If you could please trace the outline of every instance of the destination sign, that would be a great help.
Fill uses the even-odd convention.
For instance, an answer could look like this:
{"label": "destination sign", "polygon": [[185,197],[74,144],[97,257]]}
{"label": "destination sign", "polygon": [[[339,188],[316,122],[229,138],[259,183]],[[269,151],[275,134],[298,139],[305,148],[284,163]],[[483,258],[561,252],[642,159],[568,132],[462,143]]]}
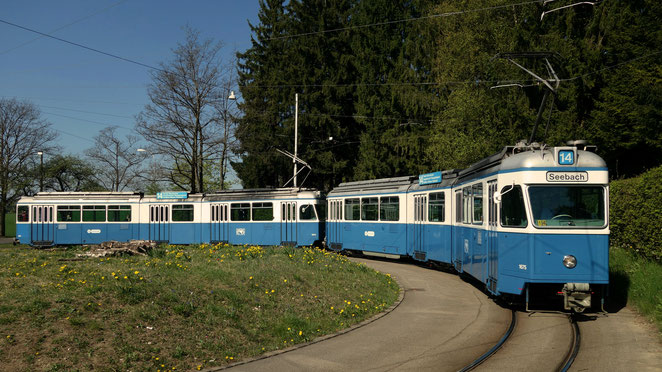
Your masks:
{"label": "destination sign", "polygon": [[546,178],[547,182],[588,182],[589,176],[587,172],[546,172]]}
{"label": "destination sign", "polygon": [[157,192],[156,197],[158,199],[187,199],[188,197],[188,192],[182,191],[184,192],[178,192],[169,191],[165,192]]}
{"label": "destination sign", "polygon": [[437,171],[439,172],[427,173],[429,174],[423,174],[419,175],[419,185],[423,185],[439,183],[442,181],[442,175],[441,171]]}

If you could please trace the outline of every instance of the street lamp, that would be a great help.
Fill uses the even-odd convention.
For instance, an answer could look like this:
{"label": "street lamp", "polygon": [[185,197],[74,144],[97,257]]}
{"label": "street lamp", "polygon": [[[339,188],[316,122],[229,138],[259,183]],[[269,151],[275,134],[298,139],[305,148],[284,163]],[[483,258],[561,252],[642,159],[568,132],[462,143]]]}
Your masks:
{"label": "street lamp", "polygon": [[[227,102],[225,106],[224,113],[224,134],[223,132],[224,140],[224,147],[221,155],[221,159],[219,173],[220,187],[222,191],[225,186],[225,173],[227,169],[226,164],[229,160],[228,148],[229,136],[229,128],[230,124],[228,124],[229,119],[228,116],[228,110],[231,102]],[[227,98],[228,101],[233,101],[236,107],[237,101],[237,97],[234,90],[231,90]]]}
{"label": "street lamp", "polygon": [[44,152],[40,151],[36,153],[40,156],[40,192],[43,192],[43,153]]}

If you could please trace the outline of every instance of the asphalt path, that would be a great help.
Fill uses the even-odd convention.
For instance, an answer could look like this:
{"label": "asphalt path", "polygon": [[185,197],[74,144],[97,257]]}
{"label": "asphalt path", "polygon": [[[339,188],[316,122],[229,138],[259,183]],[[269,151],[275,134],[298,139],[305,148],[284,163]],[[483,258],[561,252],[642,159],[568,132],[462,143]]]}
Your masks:
{"label": "asphalt path", "polygon": [[509,310],[499,306],[480,291],[455,275],[395,261],[354,259],[384,273],[388,273],[398,281],[404,291],[404,298],[396,308],[386,315],[361,327],[334,337],[277,355],[234,366],[230,370],[237,371],[344,371],[456,371],[469,363],[493,346],[501,337],[509,325],[511,315]]}

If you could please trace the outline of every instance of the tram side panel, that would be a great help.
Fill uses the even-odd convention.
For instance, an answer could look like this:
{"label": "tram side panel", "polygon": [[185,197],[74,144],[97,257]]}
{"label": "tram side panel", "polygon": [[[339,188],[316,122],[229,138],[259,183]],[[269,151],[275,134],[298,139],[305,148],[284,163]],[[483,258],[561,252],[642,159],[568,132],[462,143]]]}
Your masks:
{"label": "tram side panel", "polygon": [[427,220],[424,226],[424,247],[427,254],[427,259],[445,263],[452,263],[451,246],[451,241],[450,211],[451,205],[449,195],[451,195],[449,189],[440,191],[430,192],[428,195]]}

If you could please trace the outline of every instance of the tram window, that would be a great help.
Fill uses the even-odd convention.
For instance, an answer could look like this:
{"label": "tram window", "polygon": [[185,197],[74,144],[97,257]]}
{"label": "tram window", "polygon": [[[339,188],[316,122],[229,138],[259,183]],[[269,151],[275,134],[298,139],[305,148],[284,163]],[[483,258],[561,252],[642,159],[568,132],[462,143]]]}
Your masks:
{"label": "tram window", "polygon": [[604,187],[600,186],[531,186],[528,191],[531,204],[532,218],[533,224],[538,227],[562,227],[566,228],[587,227],[602,228],[605,224],[605,214]]}
{"label": "tram window", "polygon": [[473,224],[482,224],[483,220],[483,184],[476,184],[472,186],[473,202]]}
{"label": "tram window", "polygon": [[307,205],[301,205],[299,209],[299,219],[302,220],[315,220],[316,218],[314,209],[313,205],[309,204],[305,204]]}
{"label": "tram window", "polygon": [[180,205],[176,204],[172,206],[172,222],[189,222],[194,220],[193,218],[194,206],[191,204],[182,204]]}
{"label": "tram window", "polygon": [[356,199],[346,199],[345,202],[345,218],[348,220],[360,220],[360,201],[357,197]]}
{"label": "tram window", "polygon": [[266,202],[264,203],[252,203],[252,215],[254,221],[271,221],[274,219],[273,208],[273,204],[270,202]]}
{"label": "tram window", "polygon": [[232,203],[231,206],[231,221],[250,221],[250,203]]}
{"label": "tram window", "polygon": [[445,195],[442,191],[438,193],[431,193],[429,196],[429,203],[428,218],[430,222],[445,222]]}
{"label": "tram window", "polygon": [[109,222],[127,222],[131,221],[131,205],[108,205],[108,213],[107,217]]}
{"label": "tram window", "polygon": [[378,221],[378,198],[361,198],[361,220],[372,221]]}
{"label": "tram window", "polygon": [[501,225],[505,227],[526,227],[528,223],[527,219],[521,186],[517,185],[515,186],[507,186],[501,189],[502,198],[501,199]]}
{"label": "tram window", "polygon": [[391,196],[389,197],[380,197],[380,220],[385,221],[399,221],[399,197],[395,196]]}
{"label": "tram window", "polygon": [[106,207],[97,205],[85,205],[81,208],[83,209],[82,218],[84,222],[105,222],[106,218]]}
{"label": "tram window", "polygon": [[19,206],[17,207],[16,220],[18,222],[29,222],[29,207],[27,206]]}
{"label": "tram window", "polygon": [[455,200],[456,214],[456,218],[455,222],[457,223],[461,223],[462,221],[462,193],[458,190],[455,194],[456,202]]}
{"label": "tram window", "polygon": [[472,223],[471,222],[472,209],[471,202],[472,198],[471,197],[471,187],[465,187],[462,192],[463,194],[463,199],[462,222],[466,224]]}
{"label": "tram window", "polygon": [[59,222],[80,222],[81,218],[81,206],[61,206],[63,205],[57,207],[57,218]]}

